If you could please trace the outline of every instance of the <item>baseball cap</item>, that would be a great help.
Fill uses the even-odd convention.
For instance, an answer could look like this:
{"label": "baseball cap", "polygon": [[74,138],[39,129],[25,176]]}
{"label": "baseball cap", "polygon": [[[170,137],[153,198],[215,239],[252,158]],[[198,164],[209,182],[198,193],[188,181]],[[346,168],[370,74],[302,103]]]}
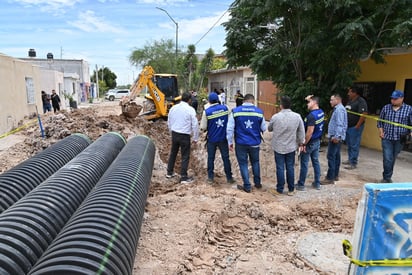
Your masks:
{"label": "baseball cap", "polygon": [[209,102],[215,101],[219,101],[219,98],[217,94],[213,92],[211,93],[210,93],[208,98]]}
{"label": "baseball cap", "polygon": [[403,97],[404,97],[404,93],[403,92],[399,90],[396,90],[392,92],[391,98],[396,99]]}

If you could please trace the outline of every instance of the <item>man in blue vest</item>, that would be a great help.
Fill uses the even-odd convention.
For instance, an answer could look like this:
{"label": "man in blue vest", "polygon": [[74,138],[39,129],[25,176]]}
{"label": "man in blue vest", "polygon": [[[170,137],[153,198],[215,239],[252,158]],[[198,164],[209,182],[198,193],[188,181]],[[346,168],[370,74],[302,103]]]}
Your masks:
{"label": "man in blue vest", "polygon": [[324,111],[319,108],[319,97],[310,95],[305,98],[307,102],[307,106],[310,113],[306,117],[304,121],[306,131],[304,144],[299,148],[300,152],[300,173],[298,183],[296,189],[300,191],[305,191],[305,186],[304,186],[308,171],[309,158],[311,159],[314,172],[314,181],[311,186],[318,190],[320,189],[320,184],[321,170],[319,158],[319,152],[321,140],[323,132],[324,120]]}
{"label": "man in blue vest", "polygon": [[208,160],[207,164],[208,178],[208,183],[213,184],[214,182],[214,165],[216,149],[219,148],[223,162],[225,172],[227,181],[230,184],[235,182],[232,176],[231,164],[229,157],[229,146],[226,137],[226,133],[229,111],[227,106],[219,104],[219,99],[216,93],[213,92],[209,94],[208,100],[210,105],[203,113],[200,126],[201,130],[207,130],[207,144]]}
{"label": "man in blue vest", "polygon": [[244,98],[244,104],[233,109],[228,121],[227,132],[227,138],[230,149],[233,150],[233,136],[236,145],[235,150],[236,155],[243,182],[243,185],[237,185],[237,189],[250,193],[251,191],[251,184],[249,180],[248,163],[248,158],[249,158],[252,166],[253,178],[255,187],[259,189],[262,188],[260,173],[259,152],[260,152],[261,134],[267,129],[262,110],[254,105],[255,97],[251,94],[246,94]]}

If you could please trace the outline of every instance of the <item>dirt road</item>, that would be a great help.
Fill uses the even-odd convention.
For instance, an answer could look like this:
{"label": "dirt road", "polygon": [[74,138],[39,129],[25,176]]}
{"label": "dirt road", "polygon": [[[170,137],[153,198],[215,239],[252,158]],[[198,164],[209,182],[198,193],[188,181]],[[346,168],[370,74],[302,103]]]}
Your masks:
{"label": "dirt road", "polygon": [[[381,152],[361,148],[359,168],[349,171],[342,168],[339,182],[334,185],[324,186],[319,191],[310,188],[293,196],[273,197],[266,189],[275,187],[275,168],[270,143],[270,134],[266,132],[261,151],[261,168],[264,187],[249,194],[236,190],[235,185],[226,184],[221,160],[217,160],[217,185],[206,184],[206,151],[202,143],[192,149],[189,173],[197,180],[192,184],[181,185],[177,179],[165,179],[166,166],[170,145],[166,121],[148,122],[140,118],[129,120],[120,117],[120,107],[116,101],[102,104],[93,104],[88,108],[82,108],[72,113],[64,112],[58,115],[48,115],[42,117],[48,139],[41,139],[36,125],[15,135],[15,142],[0,151],[0,172],[6,170],[67,135],[76,132],[84,133],[94,140],[103,133],[110,131],[119,132],[126,138],[139,134],[148,135],[156,144],[156,154],[151,186],[135,261],[134,274],[345,274],[348,263],[340,246],[341,238],[350,237],[353,229],[357,206],[364,183],[376,182],[381,178],[382,162]],[[404,153],[396,164],[394,180],[400,182],[412,181],[408,173],[411,163],[409,153]],[[232,151],[231,158],[235,179],[241,181],[235,156]],[[326,148],[322,147],[321,157],[322,173],[326,173]],[[313,173],[311,169],[306,183],[309,187]],[[342,148],[342,159],[346,159],[346,148]]]}

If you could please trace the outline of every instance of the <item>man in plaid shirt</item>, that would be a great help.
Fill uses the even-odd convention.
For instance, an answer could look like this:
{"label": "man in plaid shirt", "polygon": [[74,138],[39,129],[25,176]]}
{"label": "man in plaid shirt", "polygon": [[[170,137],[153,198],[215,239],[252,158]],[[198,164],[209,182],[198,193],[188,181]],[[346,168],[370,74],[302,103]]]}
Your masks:
{"label": "man in plaid shirt", "polygon": [[382,183],[391,183],[392,181],[393,170],[398,153],[399,154],[403,147],[406,136],[411,134],[410,130],[404,127],[397,125],[403,125],[412,126],[412,107],[404,102],[404,93],[398,90],[394,90],[391,96],[391,104],[388,104],[383,107],[380,114],[380,119],[377,124],[379,131],[381,140],[383,155],[383,176]]}

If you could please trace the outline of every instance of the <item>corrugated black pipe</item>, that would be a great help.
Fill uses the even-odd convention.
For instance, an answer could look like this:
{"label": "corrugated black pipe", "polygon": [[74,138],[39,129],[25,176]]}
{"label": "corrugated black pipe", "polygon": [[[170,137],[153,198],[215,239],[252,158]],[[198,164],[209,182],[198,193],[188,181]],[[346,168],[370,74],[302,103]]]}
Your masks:
{"label": "corrugated black pipe", "polygon": [[145,136],[136,136],[128,141],[128,143],[73,216],[32,269],[29,274],[103,274],[128,275],[132,274],[133,266],[146,202],[154,163],[155,149],[153,142]]}
{"label": "corrugated black pipe", "polygon": [[73,134],[63,139],[37,154],[0,175],[0,213],[7,209],[45,180],[53,174],[64,165],[71,160],[88,146],[92,141],[86,136],[82,134]]}
{"label": "corrugated black pipe", "polygon": [[83,201],[119,153],[126,143],[125,139],[117,133],[107,133],[99,138],[45,181],[0,215],[0,268],[1,274],[9,274],[14,275],[27,274]]}

